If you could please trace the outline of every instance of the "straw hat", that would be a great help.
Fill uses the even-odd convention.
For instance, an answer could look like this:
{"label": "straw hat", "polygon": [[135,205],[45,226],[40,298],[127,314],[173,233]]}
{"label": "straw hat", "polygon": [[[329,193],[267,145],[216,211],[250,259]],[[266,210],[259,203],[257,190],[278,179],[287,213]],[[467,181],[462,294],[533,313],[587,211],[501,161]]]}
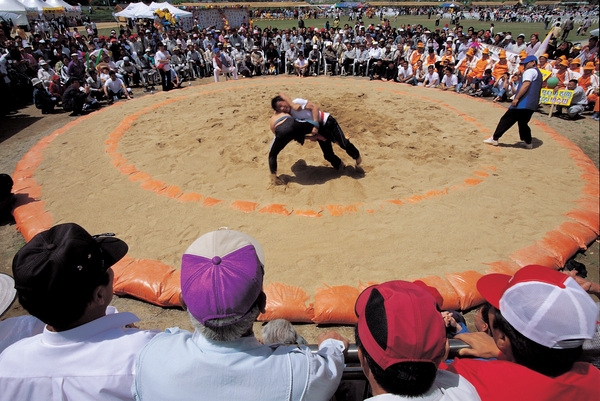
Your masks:
{"label": "straw hat", "polygon": [[109,68],[108,64],[104,62],[99,63],[96,67],[96,69],[99,73],[100,72],[105,68]]}

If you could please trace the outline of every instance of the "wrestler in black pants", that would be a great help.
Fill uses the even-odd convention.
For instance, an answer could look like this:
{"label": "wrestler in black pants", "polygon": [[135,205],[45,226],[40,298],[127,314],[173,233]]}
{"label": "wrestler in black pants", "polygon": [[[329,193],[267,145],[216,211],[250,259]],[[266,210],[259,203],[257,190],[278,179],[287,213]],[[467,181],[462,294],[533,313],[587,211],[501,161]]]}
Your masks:
{"label": "wrestler in black pants", "polygon": [[505,114],[501,118],[493,135],[493,139],[497,141],[498,139],[516,123],[518,123],[519,133],[520,139],[527,144],[532,144],[532,139],[531,130],[528,124],[534,112],[533,110],[527,109],[508,109]]}
{"label": "wrestler in black pants", "polygon": [[[360,157],[360,153],[356,147],[346,138],[341,128],[335,119],[330,115],[327,119],[326,123],[323,125],[319,131],[320,134],[331,142],[337,143],[341,148],[345,150],[348,155],[355,160]],[[335,168],[339,168],[340,159],[334,154],[330,144],[324,148],[324,145],[327,142],[319,141],[326,160],[330,161]],[[332,160],[328,159],[329,149],[327,153],[325,148],[330,149],[333,156]]]}

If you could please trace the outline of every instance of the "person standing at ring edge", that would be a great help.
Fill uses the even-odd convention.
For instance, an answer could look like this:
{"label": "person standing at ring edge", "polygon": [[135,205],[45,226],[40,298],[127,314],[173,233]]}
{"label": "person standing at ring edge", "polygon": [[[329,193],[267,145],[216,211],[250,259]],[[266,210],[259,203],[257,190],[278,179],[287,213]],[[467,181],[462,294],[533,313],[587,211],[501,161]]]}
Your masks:
{"label": "person standing at ring edge", "polygon": [[521,82],[510,107],[500,120],[492,137],[485,139],[483,142],[494,146],[498,146],[498,139],[516,123],[518,123],[520,140],[524,142],[525,149],[533,149],[532,142],[531,130],[528,124],[534,112],[538,108],[543,78],[537,66],[537,59],[534,55],[529,55],[519,63],[525,66]]}

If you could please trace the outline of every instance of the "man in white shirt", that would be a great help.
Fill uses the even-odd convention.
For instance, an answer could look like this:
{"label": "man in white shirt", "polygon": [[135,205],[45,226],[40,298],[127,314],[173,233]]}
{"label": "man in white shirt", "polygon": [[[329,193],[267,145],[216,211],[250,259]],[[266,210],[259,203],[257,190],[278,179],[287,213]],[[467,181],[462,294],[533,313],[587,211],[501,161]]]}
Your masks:
{"label": "man in white shirt", "polygon": [[444,71],[444,75],[439,86],[438,87],[443,90],[447,90],[454,91],[455,89],[458,84],[458,80],[457,76],[453,73],[453,69],[449,67],[446,67]]}
{"label": "man in white shirt", "polygon": [[131,400],[135,355],[156,333],[127,327],[140,320],[131,313],[105,314],[112,299],[114,274],[111,267],[127,253],[128,246],[110,233],[93,237],[77,224],[68,223],[58,225],[33,237],[13,258],[13,273],[19,302],[28,312],[47,324],[41,334],[21,340],[5,349],[0,355],[0,391],[4,400]]}
{"label": "man in white shirt", "polygon": [[120,98],[125,97],[129,100],[131,100],[130,94],[122,80],[116,76],[116,71],[109,71],[109,78],[104,84],[104,92],[108,100],[108,103],[111,104]]}
{"label": "man in white shirt", "polygon": [[438,370],[438,366],[446,357],[447,342],[444,322],[436,307],[436,300],[427,289],[414,283],[397,280],[369,287],[360,294],[354,307],[358,318],[355,334],[359,360],[364,373],[370,385],[372,397],[367,400],[426,400],[449,401],[479,401],[480,398],[472,384],[462,377],[454,373]]}
{"label": "man in white shirt", "polygon": [[195,329],[193,333],[174,328],[158,335],[140,353],[136,363],[136,378],[132,390],[136,400],[176,400],[180,401],[225,400],[298,400],[325,401],[330,399],[340,382],[344,363],[343,351],[347,348],[348,341],[332,330],[319,336],[319,350],[315,355],[306,346],[263,345],[254,336],[253,323],[266,304],[266,295],[262,290],[264,271],[264,252],[255,239],[243,233],[227,229],[222,229],[205,234],[193,242],[182,257],[181,278],[182,297]]}
{"label": "man in white shirt", "polygon": [[294,62],[294,68],[296,72],[296,75],[301,78],[305,77],[307,75],[308,67],[308,63],[306,59],[305,60],[304,55],[301,51],[298,55],[298,57]]}
{"label": "man in white shirt", "polygon": [[428,67],[428,71],[423,82],[423,86],[427,88],[434,88],[438,86],[440,81],[439,76],[439,75],[435,70],[434,66],[433,65],[429,65]]}
{"label": "man in white shirt", "polygon": [[411,84],[414,85],[414,76],[412,67],[408,62],[407,60],[402,59],[400,63],[400,67],[398,69],[398,82],[403,83]]}

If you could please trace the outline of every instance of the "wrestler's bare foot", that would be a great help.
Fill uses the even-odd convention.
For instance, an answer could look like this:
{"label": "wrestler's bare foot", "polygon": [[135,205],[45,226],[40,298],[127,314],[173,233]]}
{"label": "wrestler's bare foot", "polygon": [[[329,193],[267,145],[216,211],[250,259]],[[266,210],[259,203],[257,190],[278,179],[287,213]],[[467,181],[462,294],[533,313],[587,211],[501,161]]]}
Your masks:
{"label": "wrestler's bare foot", "polygon": [[343,161],[341,161],[339,166],[338,167],[338,171],[344,171],[345,169],[345,165]]}
{"label": "wrestler's bare foot", "polygon": [[362,161],[362,159],[360,156],[356,159],[355,160],[356,164],[355,165],[355,170],[359,173],[364,174],[364,170],[361,165]]}
{"label": "wrestler's bare foot", "polygon": [[286,185],[286,182],[280,177],[279,177],[275,174],[271,174],[271,183],[274,185]]}

